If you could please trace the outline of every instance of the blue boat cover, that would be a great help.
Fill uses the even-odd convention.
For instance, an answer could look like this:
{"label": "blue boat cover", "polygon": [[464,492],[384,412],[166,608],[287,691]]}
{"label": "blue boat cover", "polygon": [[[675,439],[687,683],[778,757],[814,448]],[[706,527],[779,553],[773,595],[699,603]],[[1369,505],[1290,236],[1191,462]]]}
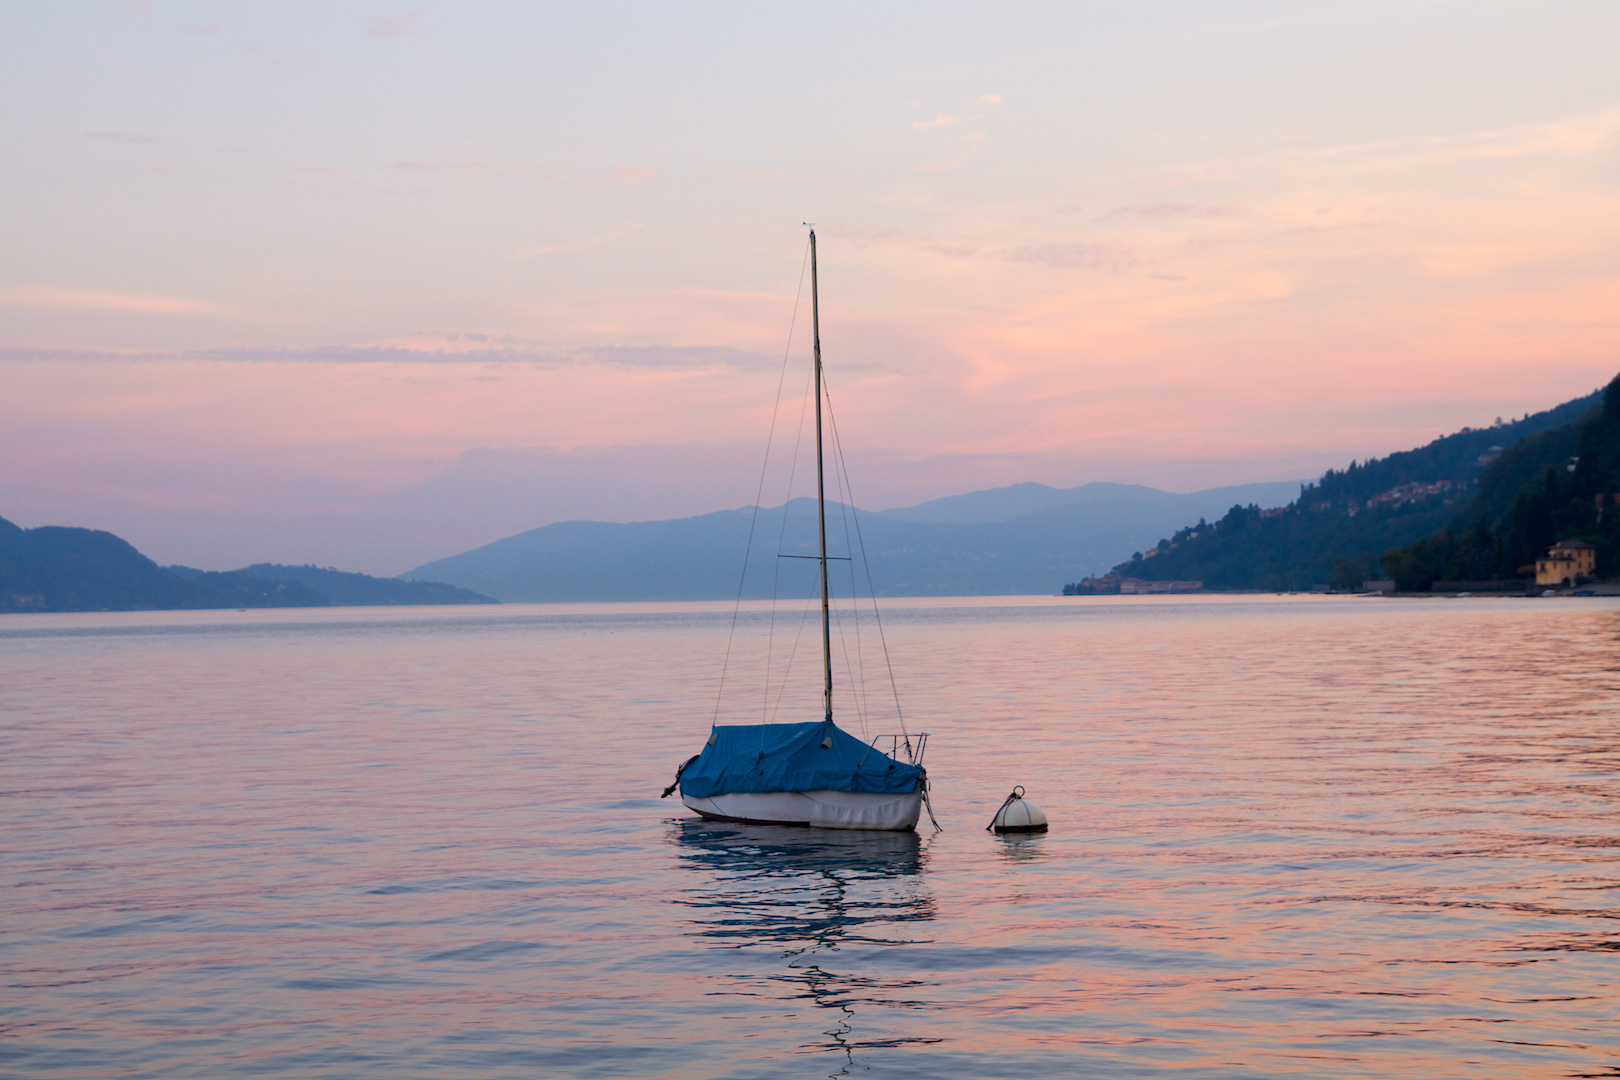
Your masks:
{"label": "blue boat cover", "polygon": [[826,790],[880,794],[904,794],[916,791],[922,768],[899,762],[825,720],[811,723],[714,726],[709,742],[699,756],[680,776],[680,790],[687,795],[704,798],[723,794]]}

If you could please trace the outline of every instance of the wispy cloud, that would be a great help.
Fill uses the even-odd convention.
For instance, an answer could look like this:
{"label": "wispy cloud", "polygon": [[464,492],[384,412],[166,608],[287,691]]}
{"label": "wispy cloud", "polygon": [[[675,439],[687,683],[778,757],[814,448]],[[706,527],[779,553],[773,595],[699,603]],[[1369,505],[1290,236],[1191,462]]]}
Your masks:
{"label": "wispy cloud", "polygon": [[853,241],[862,246],[894,246],[927,252],[951,259],[969,259],[985,253],[983,247],[971,243],[942,241],[932,234],[889,228],[885,229],[863,229],[851,230],[848,234]]}
{"label": "wispy cloud", "polygon": [[1242,208],[1233,204],[1206,205],[1177,201],[1134,206],[1120,206],[1110,209],[1105,216],[1112,218],[1131,216],[1145,218],[1220,218],[1240,216],[1245,212]]}
{"label": "wispy cloud", "polygon": [[1620,136],[1620,108],[1558,121],[1461,134],[1325,147],[1279,155],[1300,172],[1332,171],[1338,178],[1516,158],[1580,159],[1609,150]]}
{"label": "wispy cloud", "polygon": [[621,346],[579,350],[570,355],[578,362],[647,369],[704,370],[724,369],[731,370],[770,369],[780,363],[778,358],[737,348],[713,346]]}
{"label": "wispy cloud", "polygon": [[929,253],[953,260],[980,259],[1013,263],[1031,263],[1060,268],[1084,268],[1118,273],[1132,268],[1139,260],[1137,251],[1128,244],[1112,241],[1059,242],[1015,247],[1007,247],[967,242],[947,242],[931,235],[895,230],[866,230],[851,234],[858,243],[885,246],[891,245]]}
{"label": "wispy cloud", "polygon": [[155,144],[161,141],[158,137],[149,134],[112,131],[88,131],[83,133],[85,138],[127,144]]}
{"label": "wispy cloud", "polygon": [[[379,167],[391,173],[416,174],[425,180],[430,177],[469,177],[500,180],[524,180],[538,182],[553,182],[562,179],[543,165],[424,156],[411,158],[401,158],[390,161]],[[295,172],[349,176],[356,175],[355,170],[335,168],[306,166],[294,168]],[[583,177],[576,177],[573,182],[584,183],[589,181]]]}
{"label": "wispy cloud", "polygon": [[521,260],[588,249],[606,245],[631,236],[641,228],[640,223],[627,223],[604,232],[582,239],[541,244],[521,249],[513,254],[513,258]]}
{"label": "wispy cloud", "polygon": [[484,364],[517,365],[552,369],[602,367],[665,371],[759,370],[775,367],[780,358],[730,346],[607,346],[557,350],[498,340],[496,336],[474,332],[433,333],[434,344],[387,343],[314,347],[305,349],[244,347],[178,351],[0,348],[0,363],[74,362],[89,363],[163,362],[356,364]]}
{"label": "wispy cloud", "polygon": [[1004,103],[1004,98],[995,94],[984,94],[975,99],[973,104],[982,107],[959,116],[941,113],[930,119],[913,122],[911,126],[914,130],[928,130],[945,127],[966,121],[978,119],[985,115],[985,107],[996,106]]}
{"label": "wispy cloud", "polygon": [[657,176],[657,168],[622,165],[611,170],[610,174],[612,178],[623,184],[631,184],[649,181]]}
{"label": "wispy cloud", "polygon": [[369,20],[365,33],[365,37],[378,40],[396,40],[413,36],[417,31],[424,12],[420,7],[398,14],[375,17]]}
{"label": "wispy cloud", "polygon": [[43,287],[0,290],[0,306],[57,310],[224,316],[241,314],[241,308],[191,298],[140,293],[99,292]]}
{"label": "wispy cloud", "polygon": [[1037,263],[1060,268],[1087,268],[1117,273],[1130,268],[1136,261],[1134,253],[1128,248],[1119,244],[1078,242],[1040,245],[1016,248],[1006,252],[1005,259],[1012,262]]}
{"label": "wispy cloud", "polygon": [[419,159],[403,159],[390,162],[387,167],[391,169],[417,171],[483,171],[488,167],[480,162],[458,162],[441,159]]}
{"label": "wispy cloud", "polygon": [[[960,149],[952,156],[922,163],[911,167],[912,174],[923,174],[947,172],[960,168],[977,152],[986,135],[984,131],[970,130],[958,134],[943,136],[947,142],[956,143]],[[985,114],[985,106],[998,104],[1003,100],[997,95],[981,95],[974,104],[980,107],[973,111],[958,115],[941,113],[931,119],[914,122],[912,128],[918,131],[931,131],[969,122],[980,119]]]}

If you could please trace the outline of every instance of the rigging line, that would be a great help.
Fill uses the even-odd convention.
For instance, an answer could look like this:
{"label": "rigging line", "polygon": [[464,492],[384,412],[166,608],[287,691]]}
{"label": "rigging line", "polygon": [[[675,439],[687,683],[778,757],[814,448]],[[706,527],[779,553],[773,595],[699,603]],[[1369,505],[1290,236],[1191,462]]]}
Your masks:
{"label": "rigging line", "polygon": [[[866,721],[871,712],[871,706],[864,675],[864,652],[859,611],[859,589],[852,559],[850,560],[849,573],[851,585],[851,605],[856,643],[856,667],[858,674],[852,671],[851,678],[857,688],[863,735],[867,735]],[[848,490],[847,482],[848,476],[847,463],[842,462],[842,451],[835,423],[829,423],[833,427],[835,464],[841,462],[841,467],[835,469],[835,477],[844,497],[839,506],[847,550],[854,550],[850,535],[850,517],[856,512],[853,493]]]}
{"label": "rigging line", "polygon": [[[847,638],[845,634],[842,620],[843,612],[838,606],[832,608],[837,625],[840,646],[850,687],[850,697],[860,724],[864,741],[867,735],[867,703],[863,686],[857,676],[857,669],[859,661],[859,627],[858,612],[854,613],[855,634],[856,638],[856,663],[851,662]],[[852,597],[852,612],[859,597]]]}
{"label": "rigging line", "polygon": [[[854,521],[857,539],[873,605],[874,619],[880,638],[880,642],[898,718],[903,734],[909,739],[892,665],[875,593],[875,583],[872,577],[863,537],[859,523],[859,514],[852,509],[851,514]],[[849,501],[853,509],[854,500],[847,476],[847,463],[844,459],[839,432],[834,414],[829,390],[827,394],[828,412],[835,450],[835,461],[845,472],[845,490],[850,493]]]}
{"label": "rigging line", "polygon": [[786,343],[785,343],[779,383],[771,421],[768,431],[766,449],[753,509],[738,590],[719,682],[712,724],[717,724],[729,662],[745,586],[748,563],[769,463],[771,445],[785,381],[797,315],[802,298],[802,288],[809,261],[809,246],[807,241]]}
{"label": "rigging line", "polygon": [[802,639],[804,627],[809,622],[809,614],[813,607],[813,599],[807,598],[805,605],[801,608],[797,631],[785,665],[782,686],[778,689],[774,708],[769,708],[769,698],[770,688],[767,687],[768,722],[774,722],[775,717],[779,715],[782,702],[788,689],[792,665],[795,660],[798,646]]}
{"label": "rigging line", "polygon": [[[851,696],[861,726],[863,740],[869,736],[867,723],[871,708],[864,677],[864,652],[862,645],[859,605],[859,592],[852,559],[849,568],[851,584],[851,610],[855,641],[855,663],[850,662],[848,643],[845,638],[841,615],[839,623],[840,645],[843,652],[851,689]],[[853,550],[849,528],[849,519],[853,500],[844,482],[847,477],[847,468],[842,473],[835,467],[835,487],[839,495],[838,504],[847,550]],[[839,448],[835,428],[833,446],[835,465]]]}
{"label": "rigging line", "polygon": [[[813,371],[806,374],[806,389],[801,398],[801,409],[781,518],[777,548],[779,555],[784,544],[797,465],[804,440],[805,423]],[[762,716],[768,717],[771,711],[770,700],[771,686],[770,675],[774,657],[774,634],[779,603],[781,563],[779,559],[774,561],[770,616],[768,624],[765,671],[763,685]],[[798,640],[797,634],[792,649],[796,651]],[[790,652],[788,673],[791,669],[792,652]],[[788,672],[783,675],[785,689]],[[801,622],[798,634],[803,634]]]}
{"label": "rigging line", "polygon": [[[852,708],[861,724],[864,733],[865,721],[853,667],[850,662],[848,643],[843,624],[843,616],[844,612],[832,590],[833,583],[830,577],[831,569],[830,565],[827,569],[829,576],[829,618],[837,634],[839,648],[845,667],[845,675]],[[835,498],[838,494],[835,479]]]}
{"label": "rigging line", "polygon": [[891,689],[891,693],[902,735],[909,741],[909,735],[894,673],[891,656],[887,648],[886,637],[881,618],[881,609],[877,602],[875,586],[860,527],[858,513],[851,514],[855,526],[857,542],[862,554],[862,565],[867,578],[868,590],[873,606],[874,621],[880,640],[880,650],[884,659],[885,669]]}

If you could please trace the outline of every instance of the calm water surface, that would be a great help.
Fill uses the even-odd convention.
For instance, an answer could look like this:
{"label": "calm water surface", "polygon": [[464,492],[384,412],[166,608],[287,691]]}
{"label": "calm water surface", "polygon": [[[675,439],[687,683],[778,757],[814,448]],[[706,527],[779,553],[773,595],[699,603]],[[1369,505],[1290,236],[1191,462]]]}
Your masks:
{"label": "calm water surface", "polygon": [[[23,1077],[759,1077],[763,1076],[1620,1077],[1620,609],[1612,600],[1131,598],[892,601],[884,624],[911,730],[926,727],[941,833],[876,837],[700,824],[658,792],[706,736],[730,624],[729,606],[682,605],[0,616],[0,1073]],[[982,828],[1013,783],[1024,783],[1055,824],[1046,837],[998,840]],[[780,718],[815,718],[815,677],[800,654]],[[764,685],[763,661],[733,656],[727,686]],[[766,699],[747,689],[728,721],[757,720]],[[874,690],[867,734],[896,726]],[[738,636],[756,633],[768,616],[748,611]]]}

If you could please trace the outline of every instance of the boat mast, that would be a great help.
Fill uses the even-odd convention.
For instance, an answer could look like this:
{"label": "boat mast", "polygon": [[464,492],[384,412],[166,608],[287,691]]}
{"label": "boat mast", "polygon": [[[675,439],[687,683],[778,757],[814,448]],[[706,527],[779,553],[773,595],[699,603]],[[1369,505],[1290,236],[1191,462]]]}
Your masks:
{"label": "boat mast", "polygon": [[819,334],[819,305],[816,254],[816,237],[813,228],[809,232],[812,288],[814,379],[816,402],[817,495],[819,531],[819,553],[824,673],[824,708],[826,722],[832,722],[832,673],[830,639],[830,620],[822,432],[822,364]]}

